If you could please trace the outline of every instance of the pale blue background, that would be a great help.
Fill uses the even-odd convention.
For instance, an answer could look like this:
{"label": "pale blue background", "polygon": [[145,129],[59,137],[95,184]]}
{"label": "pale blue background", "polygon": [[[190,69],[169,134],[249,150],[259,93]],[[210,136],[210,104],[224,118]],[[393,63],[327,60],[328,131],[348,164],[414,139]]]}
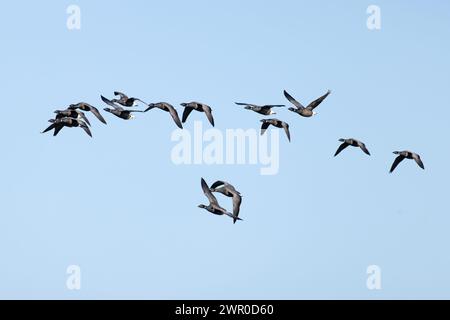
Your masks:
{"label": "pale blue background", "polygon": [[[1,129],[0,298],[165,298],[286,299],[313,298],[450,298],[450,216],[448,191],[450,150],[448,146],[450,109],[448,102],[450,78],[450,3],[443,1],[204,1],[11,1],[1,3]],[[57,137],[40,134],[54,110],[83,100],[103,108],[99,94],[109,96],[117,89],[153,102],[168,101],[175,105],[193,99],[207,102],[213,107],[218,129],[258,127],[260,116],[235,106],[232,102],[286,103],[281,90],[286,89],[305,104],[330,89],[334,93],[319,107],[317,118],[303,119],[283,109],[278,116],[291,124],[292,144],[281,139],[280,172],[274,176],[260,176],[258,166],[175,166],[170,160],[170,135],[175,126],[167,114],[155,110],[128,122],[105,114],[109,126],[105,126],[92,117],[94,140],[78,130],[65,130]],[[209,182],[223,178],[233,183],[244,195],[241,213],[244,222],[233,225],[228,218],[212,216],[196,207],[205,200],[199,185],[202,175]],[[411,149],[421,154],[427,171],[420,170],[412,161],[404,162],[394,175],[387,174],[397,149]],[[365,141],[373,155],[371,159],[356,149],[347,149],[339,158],[332,158],[341,137],[354,137]],[[382,291],[369,291],[366,287],[366,267],[375,263],[382,268]],[[82,290],[66,290],[66,268],[73,263],[82,266]],[[66,29],[66,7],[71,4],[78,4],[82,11],[82,27],[79,32]],[[382,8],[382,30],[368,31],[366,8],[373,3]],[[193,113],[185,128],[191,129],[194,119],[206,121],[203,114]]]}

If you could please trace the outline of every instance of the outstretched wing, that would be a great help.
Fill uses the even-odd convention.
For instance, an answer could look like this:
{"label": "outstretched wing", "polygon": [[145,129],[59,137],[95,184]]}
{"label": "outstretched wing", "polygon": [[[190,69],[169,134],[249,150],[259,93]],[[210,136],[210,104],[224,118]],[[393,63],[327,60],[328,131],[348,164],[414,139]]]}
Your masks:
{"label": "outstretched wing", "polygon": [[341,144],[337,150],[334,156],[335,157],[350,145],[345,142]]}
{"label": "outstretched wing", "polygon": [[122,99],[127,100],[128,98],[128,96],[123,93],[116,91],[114,93],[115,96],[119,96],[121,100]]}
{"label": "outstretched wing", "polygon": [[103,102],[104,102],[115,109],[121,111],[125,110],[124,109],[110,100],[105,97],[101,95],[101,98]]}
{"label": "outstretched wing", "polygon": [[182,119],[182,123],[185,123],[188,117],[193,110],[193,108],[189,107],[185,107],[184,111],[183,112]]}
{"label": "outstretched wing", "polygon": [[332,92],[329,90],[328,89],[327,93],[310,103],[307,107],[307,109],[311,110],[311,111],[316,108],[316,107],[322,103],[322,101]]}
{"label": "outstretched wing", "polygon": [[365,144],[361,142],[358,142],[358,146],[360,147],[363,152],[370,156],[371,155]]}
{"label": "outstretched wing", "polygon": [[423,169],[425,169],[424,165],[419,155],[415,154],[413,157],[416,162],[419,166],[420,167]]}
{"label": "outstretched wing", "polygon": [[283,122],[282,121],[282,126],[284,129],[286,134],[289,141],[289,142],[291,141],[289,129],[289,125],[287,123]]}
{"label": "outstretched wing", "polygon": [[56,126],[56,124],[52,123],[54,124],[52,124],[43,131],[40,133],[45,133],[55,128]]}
{"label": "outstretched wing", "polygon": [[284,89],[284,94],[287,99],[295,106],[299,109],[304,109],[304,107],[301,103],[296,100],[285,90]]}
{"label": "outstretched wing", "polygon": [[210,107],[206,105],[203,105],[203,109],[209,121],[214,128],[214,119],[212,115],[212,111]]}
{"label": "outstretched wing", "polygon": [[232,199],[233,203],[233,223],[235,223],[238,217],[240,210],[240,206],[242,201],[242,197],[238,194],[234,194]]}
{"label": "outstretched wing", "polygon": [[395,159],[395,160],[390,170],[390,173],[392,173],[396,168],[405,158],[404,156],[400,155]]}
{"label": "outstretched wing", "polygon": [[219,205],[217,200],[215,196],[213,195],[204,179],[202,177],[201,180],[201,186],[203,191],[205,195],[208,199],[210,203],[210,204]]}
{"label": "outstretched wing", "polygon": [[182,124],[180,120],[177,112],[173,106],[167,105],[169,112],[171,115],[173,119],[177,126],[181,129],[183,129],[183,128]]}
{"label": "outstretched wing", "polygon": [[247,103],[235,102],[236,105],[245,106],[255,107],[259,107],[258,105],[252,104]]}
{"label": "outstretched wing", "polygon": [[78,113],[81,119],[85,122],[86,122],[86,124],[90,126],[91,125],[89,121],[83,112],[79,111],[78,112]]}
{"label": "outstretched wing", "polygon": [[227,184],[226,182],[219,180],[215,182],[211,185],[210,189],[211,187],[211,189],[215,189],[219,187],[219,186],[223,186]]}
{"label": "outstretched wing", "polygon": [[263,135],[269,126],[271,124],[268,122],[263,122],[261,128],[261,135]]}
{"label": "outstretched wing", "polygon": [[82,122],[84,121],[79,121],[79,125],[91,138],[92,136],[92,134],[89,128],[86,123]]}

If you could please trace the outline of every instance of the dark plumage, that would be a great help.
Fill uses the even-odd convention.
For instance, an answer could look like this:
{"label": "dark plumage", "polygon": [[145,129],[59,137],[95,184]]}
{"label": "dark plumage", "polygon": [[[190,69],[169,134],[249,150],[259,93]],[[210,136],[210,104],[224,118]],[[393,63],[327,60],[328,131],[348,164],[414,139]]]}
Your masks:
{"label": "dark plumage", "polygon": [[119,99],[114,99],[110,100],[114,103],[117,103],[121,105],[126,107],[130,107],[134,106],[137,102],[140,102],[146,105],[148,105],[146,103],[141,100],[137,98],[131,97],[129,97],[123,93],[116,91],[114,93],[115,96],[119,96]]}
{"label": "dark plumage", "polygon": [[183,127],[176,110],[171,104],[164,102],[161,102],[157,103],[153,103],[149,104],[147,109],[144,111],[146,112],[154,108],[157,108],[167,112],[169,112],[177,126],[182,129]]}
{"label": "dark plumage", "polygon": [[69,118],[73,118],[78,120],[80,119],[87,123],[89,126],[91,125],[89,121],[83,112],[79,110],[67,109],[65,110],[55,110],[54,113],[56,114],[55,119],[61,119],[66,117]]}
{"label": "dark plumage", "polygon": [[261,120],[262,124],[261,129],[261,134],[262,136],[270,125],[274,126],[278,128],[284,128],[286,134],[289,141],[291,141],[289,129],[289,125],[287,123],[277,119],[263,119]]}
{"label": "dark plumage", "polygon": [[398,165],[405,159],[409,159],[413,160],[417,163],[420,168],[425,169],[424,165],[419,155],[413,152],[409,151],[394,151],[393,153],[397,155],[398,155],[391,167],[390,172],[391,173],[395,170]]}
{"label": "dark plumage", "polygon": [[240,193],[234,187],[234,186],[224,181],[218,181],[214,182],[209,189],[213,192],[218,192],[228,197],[232,197],[233,207],[233,214],[236,218],[233,218],[233,223],[235,223],[239,214],[241,202],[242,202],[242,197]]}
{"label": "dark plumage", "polygon": [[183,112],[182,119],[182,123],[185,123],[190,113],[194,110],[198,111],[199,112],[204,112],[209,121],[214,128],[214,119],[212,115],[212,112],[211,107],[205,104],[197,102],[190,102],[188,103],[181,103],[181,105],[185,108]]}
{"label": "dark plumage", "polygon": [[56,136],[63,127],[79,127],[83,129],[91,138],[92,136],[91,132],[88,126],[83,120],[79,120],[72,118],[61,118],[59,119],[50,119],[49,122],[53,123],[41,133],[45,133],[49,131],[54,129],[54,134],[52,135]]}
{"label": "dark plumage", "polygon": [[242,219],[230,213],[226,210],[220,206],[216,198],[212,193],[210,189],[207,184],[203,178],[201,178],[201,186],[203,191],[205,195],[208,199],[209,201],[209,205],[200,204],[198,207],[206,210],[211,213],[218,215],[226,215],[230,217],[235,221],[236,220],[242,220]]}
{"label": "dark plumage", "polygon": [[311,117],[317,114],[314,110],[317,106],[319,106],[322,102],[331,92],[332,91],[328,90],[327,93],[312,102],[306,107],[304,107],[301,103],[296,100],[286,91],[284,91],[284,94],[287,99],[296,107],[287,109],[298,114],[304,117]]}
{"label": "dark plumage", "polygon": [[358,140],[351,138],[347,139],[339,139],[340,142],[343,142],[339,147],[334,156],[336,157],[338,154],[349,146],[355,147],[359,147],[363,152],[370,156],[370,152],[369,151],[366,147],[364,143]]}
{"label": "dark plumage", "polygon": [[136,118],[131,114],[134,112],[143,112],[145,111],[137,110],[126,110],[103,96],[101,96],[102,101],[114,108],[113,109],[109,108],[104,108],[104,111],[108,112],[122,119],[127,120],[128,120]]}
{"label": "dark plumage", "polygon": [[92,112],[102,123],[106,124],[106,122],[102,115],[100,113],[97,108],[87,103],[81,102],[76,104],[71,104],[68,109],[72,110],[76,110],[79,109],[86,112]]}
{"label": "dark plumage", "polygon": [[277,113],[273,111],[272,108],[277,107],[285,107],[285,105],[265,105],[261,106],[253,104],[243,103],[239,102],[235,102],[236,106],[237,105],[245,106],[245,109],[254,111],[255,112],[266,116],[275,114]]}

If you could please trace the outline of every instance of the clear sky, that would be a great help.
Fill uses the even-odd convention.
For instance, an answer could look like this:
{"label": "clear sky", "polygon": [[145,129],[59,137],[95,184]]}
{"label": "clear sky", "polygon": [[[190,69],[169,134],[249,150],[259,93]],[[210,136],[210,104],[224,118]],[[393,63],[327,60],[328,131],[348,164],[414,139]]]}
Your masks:
{"label": "clear sky", "polygon": [[[450,109],[447,102],[450,79],[449,45],[450,3],[443,1],[279,1],[97,1],[10,1],[1,4],[0,34],[2,40],[0,81],[2,94],[0,192],[0,298],[87,298],[190,299],[413,298],[450,298],[450,257],[448,252],[450,219],[448,192],[450,150],[448,146]],[[106,113],[107,127],[88,114],[92,124],[93,140],[78,129],[65,129],[56,137],[41,134],[54,110],[82,100],[103,108],[100,94],[110,97],[115,89],[151,102],[169,101],[180,110],[179,103],[197,99],[211,105],[219,131],[229,128],[259,128],[261,116],[234,105],[234,101],[289,104],[282,94],[284,88],[305,104],[331,88],[332,93],[318,109],[319,115],[308,120],[284,109],[276,116],[291,124],[291,144],[280,133],[280,167],[277,175],[262,176],[257,165],[174,165],[170,156],[174,143],[170,138],[175,126],[168,115],[156,109],[127,122]],[[229,218],[214,216],[196,206],[206,200],[200,188],[200,176],[210,183],[220,178],[230,182],[243,194],[242,222],[233,225]],[[427,170],[423,171],[411,161],[404,162],[392,176],[388,173],[396,150],[410,149],[421,154]],[[365,142],[373,157],[352,148],[333,158],[342,137],[355,137]],[[368,265],[379,265],[382,273],[382,290],[368,290],[366,283]],[[81,290],[66,289],[66,267],[77,264],[81,269]],[[73,3],[81,8],[81,30],[68,30],[66,8]],[[368,30],[366,8],[373,3],[381,8],[381,30]],[[203,114],[193,113],[185,127],[192,130],[194,120],[202,120],[205,128],[210,127]],[[229,207],[228,198],[219,197],[220,202]]]}

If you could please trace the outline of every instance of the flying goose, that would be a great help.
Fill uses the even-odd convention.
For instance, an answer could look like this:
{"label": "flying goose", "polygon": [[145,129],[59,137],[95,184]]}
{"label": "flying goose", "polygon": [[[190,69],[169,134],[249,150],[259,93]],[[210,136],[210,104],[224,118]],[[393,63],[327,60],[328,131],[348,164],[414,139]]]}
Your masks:
{"label": "flying goose", "polygon": [[55,119],[59,119],[67,117],[68,118],[73,118],[78,120],[80,119],[90,126],[91,126],[90,122],[89,121],[83,112],[79,110],[75,110],[68,109],[64,110],[55,110],[54,113],[56,114]]}
{"label": "flying goose", "polygon": [[264,119],[260,120],[262,123],[261,130],[261,134],[262,136],[270,125],[274,126],[278,128],[284,128],[286,134],[289,141],[290,143],[290,137],[289,126],[287,123],[277,119],[272,118],[274,119]]}
{"label": "flying goose", "polygon": [[45,133],[53,129],[55,129],[53,135],[56,136],[63,127],[79,127],[83,129],[91,138],[92,136],[91,132],[87,124],[82,120],[78,120],[73,118],[69,118],[65,117],[66,118],[54,119],[50,119],[49,122],[52,123],[49,127],[41,133]]}
{"label": "flying goose", "polygon": [[147,105],[145,102],[140,99],[132,97],[131,98],[126,95],[123,93],[116,91],[114,93],[115,96],[119,96],[119,99],[112,99],[111,101],[119,104],[126,107],[132,107],[136,105],[138,101],[139,102],[140,102],[146,105]]}
{"label": "flying goose", "polygon": [[241,202],[242,202],[242,197],[240,193],[230,184],[224,181],[218,181],[214,182],[209,189],[213,192],[218,192],[228,197],[232,197],[233,207],[233,214],[235,218],[233,218],[233,223],[235,223],[239,214]]}
{"label": "flying goose", "polygon": [[113,109],[109,108],[104,108],[104,111],[108,112],[122,119],[127,120],[133,119],[136,117],[131,113],[136,112],[143,112],[145,111],[137,110],[126,110],[103,96],[101,96],[101,99],[107,104],[112,107],[113,107]]}
{"label": "flying goose", "polygon": [[205,195],[208,199],[209,201],[209,205],[207,206],[203,204],[198,205],[198,207],[206,210],[211,213],[218,215],[226,215],[230,217],[235,221],[236,220],[242,220],[242,219],[230,213],[226,210],[220,206],[216,198],[212,193],[210,189],[207,184],[203,178],[201,178],[201,186],[203,191]]}
{"label": "flying goose", "polygon": [[405,159],[413,159],[417,163],[420,168],[425,169],[424,165],[419,155],[413,152],[409,151],[394,151],[393,153],[397,155],[398,155],[391,167],[390,172],[391,173],[395,170],[398,165]]}
{"label": "flying goose", "polygon": [[296,100],[285,90],[284,89],[284,94],[287,99],[296,107],[287,109],[298,114],[304,117],[311,117],[317,114],[318,113],[313,110],[318,106],[322,103],[322,101],[332,92],[328,89],[327,93],[312,102],[306,107],[304,107],[301,103]]}
{"label": "flying goose", "polygon": [[339,147],[334,156],[336,157],[338,154],[349,146],[358,147],[365,153],[370,156],[370,153],[363,142],[357,140],[352,138],[348,138],[350,139],[339,139],[340,142],[343,142]]}
{"label": "flying goose", "polygon": [[164,102],[160,102],[158,103],[150,103],[145,111],[146,112],[154,108],[157,108],[167,112],[169,112],[177,126],[181,129],[183,129],[183,127],[176,110],[171,104]]}
{"label": "flying goose", "polygon": [[285,105],[263,105],[263,106],[252,104],[237,102],[235,102],[236,105],[245,106],[245,109],[253,111],[266,116],[275,114],[277,113],[273,111],[272,108],[277,107],[285,107]]}
{"label": "flying goose", "polygon": [[82,102],[75,104],[71,104],[68,108],[68,109],[73,110],[79,109],[86,112],[92,112],[102,123],[107,124],[105,120],[96,107],[93,106],[87,103]]}
{"label": "flying goose", "polygon": [[214,128],[214,119],[212,115],[212,111],[210,107],[210,106],[207,105],[202,103],[196,102],[190,102],[188,103],[181,103],[181,105],[185,108],[183,112],[182,119],[182,123],[185,123],[188,117],[193,110],[195,110],[199,112],[204,112],[209,121]]}

